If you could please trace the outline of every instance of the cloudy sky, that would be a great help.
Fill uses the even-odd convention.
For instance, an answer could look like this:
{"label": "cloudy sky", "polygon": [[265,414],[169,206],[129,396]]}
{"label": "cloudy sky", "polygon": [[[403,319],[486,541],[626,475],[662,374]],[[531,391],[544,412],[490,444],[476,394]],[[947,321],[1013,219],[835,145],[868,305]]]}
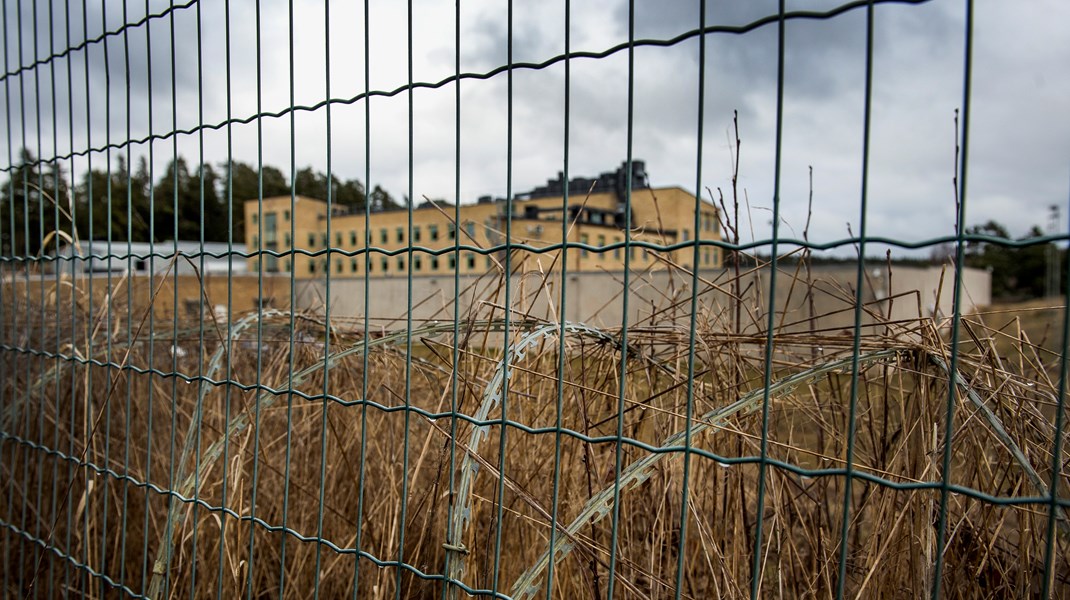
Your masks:
{"label": "cloudy sky", "polygon": [[[333,173],[342,178],[369,178],[398,197],[410,193],[409,93],[371,99],[371,131],[365,129],[365,91],[364,6],[359,2],[310,0],[261,1],[259,21],[254,1],[229,2],[217,0],[183,0],[174,7],[155,1],[89,0],[88,7],[6,0],[4,17],[5,71],[0,142],[16,157],[23,146],[46,158],[138,139],[129,149],[136,160],[150,149],[144,137],[165,136],[150,147],[158,169],[176,152],[195,163],[201,156],[217,166],[232,148],[234,159],[256,164],[259,146],[265,163],[289,172],[291,163],[326,170],[329,148]],[[1062,0],[976,0],[974,4],[974,59],[966,207],[968,225],[995,219],[1020,236],[1033,224],[1046,225],[1054,203],[1067,218],[1070,190],[1070,4]],[[670,46],[641,46],[634,51],[632,156],[646,161],[652,185],[730,192],[732,111],[738,111],[742,142],[740,186],[750,204],[743,222],[744,239],[769,237],[775,173],[777,26],[772,22],[743,35],[709,33],[702,65],[697,35]],[[935,0],[917,3],[879,3],[875,11],[868,234],[915,241],[954,233],[955,112],[963,102],[965,0]],[[782,236],[801,237],[807,214],[809,167],[813,167],[812,241],[827,242],[860,232],[866,19],[864,7],[828,20],[793,19],[787,23],[781,176]],[[565,63],[514,71],[511,97],[505,73],[486,80],[464,79],[460,87],[460,159],[455,153],[458,109],[454,84],[412,93],[412,195],[454,199],[458,171],[462,203],[490,193],[523,192],[554,176],[565,160]],[[612,170],[628,153],[628,52],[623,50],[603,59],[575,58],[570,62],[569,167],[574,177]],[[454,2],[412,2],[412,80],[437,83],[455,74],[457,20]],[[369,6],[370,89],[393,91],[409,82],[408,9],[404,3],[381,1]],[[484,74],[508,63],[509,19],[504,2],[463,0],[460,11],[460,71]],[[565,2],[517,1],[512,8],[513,62],[543,62],[565,52]],[[570,44],[573,52],[601,52],[628,41],[629,11],[625,0],[575,0],[571,8]],[[637,0],[634,9],[635,38],[668,40],[700,27],[699,0]],[[707,25],[744,26],[777,13],[776,0],[707,0]],[[787,10],[829,11],[844,3],[838,0],[788,0]],[[65,161],[68,172],[83,173],[89,160],[82,155]],[[219,128],[229,118],[248,120],[259,112],[284,114]],[[699,69],[705,69],[705,102],[699,107]],[[287,111],[319,105],[328,97],[340,101],[327,109]],[[93,167],[103,168],[106,156],[94,152]],[[167,135],[174,130],[198,130],[204,133]]]}

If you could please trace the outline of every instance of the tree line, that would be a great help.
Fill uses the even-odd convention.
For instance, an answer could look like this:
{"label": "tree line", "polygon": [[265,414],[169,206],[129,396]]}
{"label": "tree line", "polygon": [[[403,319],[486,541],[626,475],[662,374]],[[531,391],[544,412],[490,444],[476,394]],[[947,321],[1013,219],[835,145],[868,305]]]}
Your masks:
{"label": "tree line", "polygon": [[[1006,300],[1019,300],[1044,297],[1049,294],[1049,286],[1054,286],[1056,295],[1065,293],[1067,266],[1067,250],[1052,242],[1030,244],[1020,247],[1011,247],[994,243],[977,241],[968,243],[965,250],[965,261],[967,265],[988,270],[991,274],[993,299]],[[974,235],[985,235],[1001,239],[1022,241],[1042,237],[1044,233],[1041,227],[1035,225],[1022,237],[1014,238],[1003,224],[991,220],[983,224],[968,228],[967,233]]]}
{"label": "tree line", "polygon": [[[290,196],[291,183],[279,168],[265,165],[259,172],[256,166],[238,161],[216,165],[191,163],[181,156],[171,161],[155,179],[145,157],[141,157],[133,169],[121,154],[112,165],[85,171],[73,189],[62,163],[39,163],[28,150],[22,150],[20,165],[9,172],[0,191],[0,246],[4,255],[38,255],[45,243],[54,244],[55,230],[70,234],[73,223],[78,239],[110,239],[114,241],[159,242],[168,240],[227,241],[233,226],[233,240],[244,240],[244,201],[261,197]],[[402,206],[385,190],[377,185],[369,192],[359,179],[343,179],[306,167],[295,172],[292,185],[297,195],[326,201],[330,189],[333,204],[351,210],[363,210],[369,201],[374,211]]]}
{"label": "tree line", "polygon": [[[982,224],[968,227],[965,233],[971,236],[984,236],[1012,242],[1030,241],[1020,247],[983,240],[968,241],[964,248],[964,264],[969,267],[987,270],[991,275],[991,292],[993,300],[1010,302],[1065,294],[1068,281],[1068,262],[1067,248],[1053,242],[1033,241],[1046,235],[1041,227],[1035,224],[1022,236],[1015,236],[1001,223],[991,220]],[[955,244],[943,244],[932,249],[928,256],[892,257],[892,262],[899,265],[921,267],[947,264],[956,258]],[[789,268],[804,260],[813,265],[828,264],[836,265],[857,264],[857,258],[827,254],[805,254],[798,253],[777,258],[782,268]],[[755,260],[743,253],[726,253],[725,263],[730,265],[734,256],[738,256],[741,264],[751,268],[769,261],[769,255],[757,254]],[[875,266],[885,264],[885,257],[866,257],[866,263]]]}

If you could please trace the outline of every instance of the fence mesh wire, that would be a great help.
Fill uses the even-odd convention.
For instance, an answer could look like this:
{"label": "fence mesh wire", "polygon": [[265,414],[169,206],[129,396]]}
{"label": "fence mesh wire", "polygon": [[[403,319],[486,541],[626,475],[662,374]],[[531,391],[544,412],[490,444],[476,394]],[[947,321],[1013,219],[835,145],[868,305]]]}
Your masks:
{"label": "fence mesh wire", "polygon": [[[370,60],[377,53],[375,11],[363,3],[346,35],[361,39],[363,64],[331,53],[333,3],[322,4],[324,64],[304,64],[293,27],[303,3],[45,3],[4,0],[4,135],[0,317],[1,586],[4,596],[257,597],[703,597],[923,595],[1063,597],[1070,581],[1065,423],[1067,314],[1062,300],[1044,340],[972,313],[966,258],[973,247],[1059,251],[1065,228],[1020,240],[968,231],[973,4],[965,1],[960,111],[956,119],[955,234],[921,241],[870,236],[869,198],[876,24],[886,8],[912,12],[928,1],[853,1],[810,12],[779,7],[745,24],[724,24],[701,2],[692,28],[665,38],[636,38],[635,5],[628,4],[627,37],[597,51],[575,50],[564,1],[564,51],[536,62],[514,61],[514,7],[505,14],[504,63],[463,71],[462,2],[447,6],[440,27],[453,33],[452,75],[430,82],[415,77],[413,15],[429,7],[407,6],[404,83],[373,87]],[[475,124],[462,118],[466,87],[487,80],[505,88],[504,195],[513,199],[521,145],[514,132],[517,80],[530,76],[559,98],[562,181],[571,180],[570,138],[593,118],[572,111],[573,69],[595,61],[626,61],[626,117],[612,126],[624,135],[624,182],[634,181],[634,92],[645,84],[634,57],[646,48],[692,48],[694,188],[687,211],[693,238],[646,236],[632,219],[640,190],[624,185],[617,241],[577,237],[569,208],[585,208],[591,194],[564,186],[541,245],[523,238],[517,202],[498,202],[497,239],[466,237],[462,165]],[[782,232],[781,176],[791,32],[800,23],[851,19],[865,30],[857,231],[844,239],[816,241]],[[712,41],[765,35],[776,63],[770,236],[746,242],[739,204],[739,121],[730,127],[734,174],[729,194],[704,200],[708,124],[707,101],[718,74],[706,68]],[[453,186],[436,205],[451,234],[417,234],[421,146],[446,140],[453,146]],[[881,251],[950,248],[939,276],[946,312],[924,310],[924,293],[891,285],[911,269],[868,258]],[[376,181],[373,135],[395,138],[408,163],[405,198],[392,213]],[[297,146],[316,148],[325,164],[324,212],[307,247]],[[412,124],[425,94],[450,94],[455,109],[430,141]],[[839,287],[825,285],[811,257],[828,249],[856,256]],[[358,204],[334,175],[339,152],[364,156]],[[389,212],[404,244],[385,244],[373,222]],[[288,170],[265,165],[264,145],[290,147]],[[241,172],[235,145],[256,146],[256,165]],[[225,117],[205,117],[207,95],[225,96]],[[234,88],[238,68],[255,69],[256,90]],[[596,273],[577,266],[590,255],[620,262]],[[254,30],[255,49],[231,44],[238,25]],[[268,224],[265,203],[282,197],[286,217]],[[264,98],[265,81],[282,79],[289,98]],[[311,91],[294,82],[318,68],[323,88]],[[717,211],[719,235],[708,235],[703,208]],[[724,268],[699,269],[706,256],[724,256]],[[289,24],[262,36],[268,17]],[[1065,267],[1056,259],[1047,280],[1058,282]],[[337,224],[357,216],[364,224],[353,230]]]}

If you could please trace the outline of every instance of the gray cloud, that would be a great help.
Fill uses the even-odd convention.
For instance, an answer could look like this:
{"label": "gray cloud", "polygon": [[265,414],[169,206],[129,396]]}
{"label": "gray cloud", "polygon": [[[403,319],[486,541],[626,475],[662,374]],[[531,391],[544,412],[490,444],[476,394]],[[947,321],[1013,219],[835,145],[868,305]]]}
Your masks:
{"label": "gray cloud", "polygon": [[[1013,5],[977,4],[967,222],[998,219],[1018,234],[1044,219],[1048,203],[1066,203],[1070,118],[1063,107],[1070,94],[1070,42],[1058,27],[1070,17],[1070,6],[1051,0],[1031,0]],[[920,5],[879,5],[876,11],[868,222],[870,234],[917,239],[950,233],[953,223],[954,110],[962,104],[963,16],[959,3],[933,2]],[[858,233],[860,214],[865,11],[859,9],[830,21],[788,23],[781,175],[782,217],[799,235],[805,218],[809,165],[815,168],[815,200],[812,237],[828,241],[846,235],[848,221]],[[560,170],[564,154],[564,67],[560,64],[543,71],[514,73],[512,164],[506,163],[507,97],[504,77],[461,83],[461,164],[454,159],[454,88],[414,92],[414,194],[451,198],[459,171],[463,198],[504,193],[510,166],[514,192],[537,185]],[[728,188],[730,173],[727,135],[735,109],[739,111],[743,142],[741,179],[751,200],[756,236],[766,236],[775,175],[776,24],[744,35],[708,35],[701,188]],[[698,41],[693,39],[673,47],[636,49],[632,149],[635,157],[646,159],[654,184],[696,187]],[[123,37],[108,38],[109,64],[105,67],[100,43],[89,50],[91,116],[85,121],[84,53],[74,53],[75,149],[84,149],[88,130],[96,147],[104,141],[104,69],[111,75],[112,141],[125,138],[125,101],[130,91],[132,137],[146,136],[150,101],[156,134],[171,130],[170,19],[152,20],[151,62],[143,27],[130,30],[130,78],[122,61]],[[328,24],[320,1],[302,0],[294,4],[294,103],[312,105],[326,98],[326,33],[330,33],[331,96],[348,99],[364,91],[363,7],[333,1]],[[573,175],[592,175],[617,165],[627,155],[627,55],[620,53],[604,60],[572,60],[570,116],[570,167]],[[364,104],[332,107],[333,169],[341,177],[361,177],[370,159],[373,179],[399,196],[409,190],[408,95],[372,100],[371,157],[364,156]],[[223,4],[201,3],[203,75],[196,73],[196,10],[175,11],[176,103],[178,129],[201,124],[198,87],[203,97],[203,123],[219,123],[227,116]],[[437,81],[454,73],[453,4],[416,2],[413,17],[413,70],[417,81]],[[373,89],[390,90],[407,82],[407,16],[403,4],[378,3],[371,6],[371,75]],[[288,4],[269,0],[262,5],[262,108],[275,112],[290,105]],[[506,20],[502,7],[483,1],[462,3],[462,71],[486,71],[506,63]],[[256,21],[250,5],[231,3],[232,114],[244,118],[256,113]],[[564,51],[563,7],[515,5],[513,49],[516,61],[540,62]],[[627,40],[627,6],[622,0],[574,3],[571,34],[573,50],[602,50]],[[637,38],[669,38],[699,26],[695,2],[635,3]],[[326,111],[296,114],[295,163],[326,167]],[[776,1],[736,2],[706,0],[709,23],[740,25],[776,12]],[[262,149],[265,163],[290,169],[290,119],[264,119]],[[259,150],[254,124],[234,128],[235,158],[253,163]],[[66,63],[55,61],[60,81],[57,125],[62,132],[60,153],[66,152]],[[205,132],[205,159],[215,163],[226,157],[226,132]],[[198,153],[197,139],[180,136],[179,152],[192,159]],[[120,24],[122,3],[107,2],[109,29]],[[789,9],[828,9],[840,2],[791,2]],[[18,79],[8,79],[14,115],[20,112]],[[43,136],[49,140],[53,110],[45,98]],[[156,146],[159,166],[171,155],[170,142]],[[35,119],[28,113],[29,141],[36,141]],[[16,46],[18,34],[6,36],[9,56]],[[24,55],[32,27],[23,20]],[[91,14],[95,36],[99,29],[99,7]],[[127,19],[140,19],[140,13],[130,3]],[[28,104],[32,104],[32,77],[27,76]],[[17,127],[11,144],[22,146]]]}

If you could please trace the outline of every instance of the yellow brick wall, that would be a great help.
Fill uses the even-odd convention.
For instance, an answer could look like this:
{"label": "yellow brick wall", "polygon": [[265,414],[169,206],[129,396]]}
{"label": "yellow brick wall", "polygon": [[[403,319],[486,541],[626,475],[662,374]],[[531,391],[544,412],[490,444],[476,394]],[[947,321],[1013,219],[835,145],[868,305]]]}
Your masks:
{"label": "yellow brick wall", "polygon": [[[370,276],[405,276],[411,268],[413,275],[453,274],[456,261],[462,274],[485,272],[504,261],[504,253],[483,254],[467,250],[448,252],[456,243],[487,249],[506,243],[505,218],[498,203],[461,205],[459,223],[454,227],[455,208],[451,205],[413,209],[410,234],[409,211],[404,209],[373,213],[368,221],[363,213],[333,216],[328,234],[327,204],[300,196],[292,206],[289,196],[263,199],[263,215],[275,214],[275,249],[285,254],[274,264],[278,272],[294,272],[297,278],[320,278],[329,268],[333,277],[364,276],[367,267]],[[716,208],[708,202],[699,202],[699,231],[695,233],[695,196],[679,188],[633,190],[631,200],[633,212],[631,240],[667,246],[696,239],[720,240]],[[525,207],[560,208],[564,201],[560,197],[516,201],[514,208],[511,243],[539,248],[560,243],[562,236],[561,212],[543,211],[538,218],[525,218]],[[624,247],[601,251],[572,248],[567,252],[569,272],[622,271],[625,259]],[[578,222],[569,226],[568,242],[602,247],[624,242],[625,231],[617,226]],[[251,272],[261,266],[255,255],[262,243],[265,250],[270,244],[268,231],[260,241],[261,218],[259,201],[246,201],[246,249],[255,256],[248,261]],[[540,253],[519,250],[512,255],[514,268],[521,263],[524,270],[561,268],[555,260],[558,251]],[[613,211],[619,203],[612,193],[570,197],[570,207]],[[639,247],[629,249],[633,269],[661,268],[663,264],[651,252]],[[720,248],[701,247],[698,268],[720,268],[722,264]],[[694,247],[689,246],[659,256],[681,266],[692,267]],[[304,254],[285,255],[291,248],[322,253],[312,258]],[[409,256],[408,247],[448,251],[437,255],[417,251]],[[387,252],[372,251],[366,258],[362,251],[369,233],[371,246]],[[266,271],[271,269],[271,259],[265,256],[263,262]]]}

